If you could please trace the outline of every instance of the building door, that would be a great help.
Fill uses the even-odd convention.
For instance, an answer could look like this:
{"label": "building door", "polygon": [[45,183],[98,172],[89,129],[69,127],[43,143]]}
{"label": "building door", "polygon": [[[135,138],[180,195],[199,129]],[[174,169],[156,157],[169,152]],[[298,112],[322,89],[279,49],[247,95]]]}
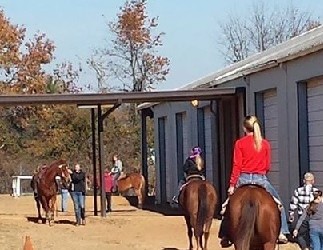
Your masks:
{"label": "building door", "polygon": [[219,155],[219,160],[218,169],[213,171],[218,171],[218,180],[215,180],[219,195],[222,202],[227,198],[227,191],[229,184],[229,180],[232,168],[232,161],[234,144],[236,140],[240,134],[241,119],[244,115],[244,105],[239,101],[239,97],[244,99],[244,97],[234,96],[235,97],[226,98],[218,101],[218,111],[217,109],[218,117],[218,131],[217,136]]}
{"label": "building door", "polygon": [[277,98],[277,93],[276,89],[271,89],[263,93],[263,121],[262,119],[264,134],[266,139],[270,142],[271,148],[271,169],[267,175],[270,181],[277,191],[279,192],[280,174],[280,169],[278,151],[279,150],[278,143],[278,121]]}
{"label": "building door", "polygon": [[[307,119],[308,141],[308,162],[309,170],[314,174],[315,178],[315,184],[319,189],[323,189],[323,79],[320,79],[311,81],[307,84]],[[300,142],[300,146],[302,146],[302,142]]]}

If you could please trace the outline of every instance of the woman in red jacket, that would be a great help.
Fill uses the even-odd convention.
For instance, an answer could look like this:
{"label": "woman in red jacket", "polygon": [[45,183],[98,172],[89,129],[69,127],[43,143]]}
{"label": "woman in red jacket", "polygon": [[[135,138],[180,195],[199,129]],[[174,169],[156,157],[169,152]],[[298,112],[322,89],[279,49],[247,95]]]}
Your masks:
{"label": "woman in red jacket", "polygon": [[111,208],[111,194],[113,187],[113,177],[111,173],[112,172],[109,172],[108,168],[107,168],[104,174],[105,186],[106,199],[107,203],[107,207],[106,211],[107,213],[112,211]]}
{"label": "woman in red jacket", "polygon": [[[236,141],[234,148],[233,165],[228,192],[229,196],[233,194],[235,189],[236,188],[244,184],[257,184],[263,186],[268,192],[282,203],[280,198],[277,192],[269,181],[266,175],[270,169],[271,157],[271,150],[269,142],[265,139],[262,136],[258,119],[254,116],[247,116],[243,123],[244,131],[246,135]],[[290,233],[288,228],[285,210],[282,206],[281,215],[281,233],[279,237],[280,242],[286,243],[287,239],[285,235]],[[226,237],[220,233],[219,235],[222,239]]]}

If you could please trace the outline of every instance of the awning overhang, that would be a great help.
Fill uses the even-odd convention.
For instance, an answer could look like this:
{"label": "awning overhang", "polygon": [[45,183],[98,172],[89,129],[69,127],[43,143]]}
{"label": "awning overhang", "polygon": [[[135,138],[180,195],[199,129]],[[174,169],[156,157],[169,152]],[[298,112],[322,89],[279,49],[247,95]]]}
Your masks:
{"label": "awning overhang", "polygon": [[67,104],[90,105],[97,105],[118,104],[125,103],[166,102],[198,100],[212,100],[218,98],[216,97],[234,95],[239,89],[231,86],[226,88],[209,88],[201,89],[203,88],[188,90],[144,92],[118,92],[108,93],[86,94],[43,94],[21,95],[0,95],[0,106],[34,105],[49,104]]}
{"label": "awning overhang", "polygon": [[168,99],[163,101],[145,102],[141,103],[137,108],[139,110],[150,108],[162,102],[190,101],[195,100],[211,100],[222,99],[228,97],[230,97],[240,92],[244,91],[245,87],[225,87],[221,88],[201,88],[190,90],[183,90],[173,91],[176,92],[192,92],[192,95],[188,95],[184,97],[183,96],[178,100],[171,98]]}

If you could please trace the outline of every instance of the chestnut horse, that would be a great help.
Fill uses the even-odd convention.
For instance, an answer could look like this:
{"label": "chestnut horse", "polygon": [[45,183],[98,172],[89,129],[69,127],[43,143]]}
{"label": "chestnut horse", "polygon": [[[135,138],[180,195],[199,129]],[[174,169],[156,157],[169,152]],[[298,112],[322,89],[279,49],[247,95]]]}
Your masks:
{"label": "chestnut horse", "polygon": [[230,237],[234,245],[236,250],[247,250],[251,249],[264,250],[273,250],[275,249],[278,238],[280,232],[281,222],[280,212],[277,204],[272,197],[263,187],[256,185],[244,185],[236,189],[236,190],[231,197],[227,209],[229,222],[229,227]]}
{"label": "chestnut horse", "polygon": [[132,188],[133,188],[138,198],[138,208],[142,208],[145,198],[145,182],[146,184],[144,177],[139,173],[129,173],[131,174],[127,174],[124,176],[120,176],[117,182],[118,190],[121,193],[125,192]]}
{"label": "chestnut horse", "polygon": [[33,186],[37,189],[37,196],[35,199],[37,204],[38,214],[38,222],[41,223],[42,219],[40,211],[40,203],[46,214],[46,220],[48,220],[50,226],[52,226],[54,222],[54,212],[56,208],[56,197],[58,190],[58,186],[56,182],[56,176],[60,176],[63,183],[66,183],[68,186],[71,180],[69,170],[67,164],[65,160],[57,160],[52,163],[47,167],[40,172],[36,174],[40,178],[37,178],[37,184]]}
{"label": "chestnut horse", "polygon": [[[188,181],[183,188],[179,197],[179,204],[183,210],[186,222],[187,228],[187,232],[189,240],[189,250],[193,249],[192,236],[193,236],[192,229],[193,227],[196,244],[196,249],[202,249],[206,250],[211,227],[216,207],[218,202],[218,198],[217,193],[214,186],[208,181],[204,180],[197,176],[190,176]],[[204,245],[203,247],[202,237],[204,233]]]}

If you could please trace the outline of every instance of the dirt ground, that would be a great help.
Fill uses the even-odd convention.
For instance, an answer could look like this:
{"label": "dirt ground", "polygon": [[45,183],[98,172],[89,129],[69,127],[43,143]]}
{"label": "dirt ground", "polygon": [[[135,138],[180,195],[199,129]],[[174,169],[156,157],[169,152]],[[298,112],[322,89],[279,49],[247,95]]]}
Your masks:
{"label": "dirt ground", "polygon": [[[56,223],[52,228],[47,225],[35,223],[36,208],[32,196],[24,196],[17,198],[10,197],[9,195],[0,195],[0,250],[20,250],[23,246],[23,239],[26,235],[30,235],[35,250],[76,250],[89,249],[94,250],[98,249],[121,250],[135,249],[148,250],[178,250],[187,249],[186,229],[184,220],[182,216],[174,215],[165,215],[165,213],[157,212],[146,210],[139,210],[129,205],[128,201],[122,197],[113,197],[112,206],[113,211],[105,219],[98,216],[93,216],[93,197],[86,197],[87,221],[87,225],[77,227],[73,226],[74,218],[71,199],[68,205],[68,212],[63,214],[61,211],[55,219]],[[217,237],[219,221],[215,219],[212,227],[209,245],[209,249],[221,249]],[[287,250],[298,249],[294,244],[280,246],[279,250]]]}

